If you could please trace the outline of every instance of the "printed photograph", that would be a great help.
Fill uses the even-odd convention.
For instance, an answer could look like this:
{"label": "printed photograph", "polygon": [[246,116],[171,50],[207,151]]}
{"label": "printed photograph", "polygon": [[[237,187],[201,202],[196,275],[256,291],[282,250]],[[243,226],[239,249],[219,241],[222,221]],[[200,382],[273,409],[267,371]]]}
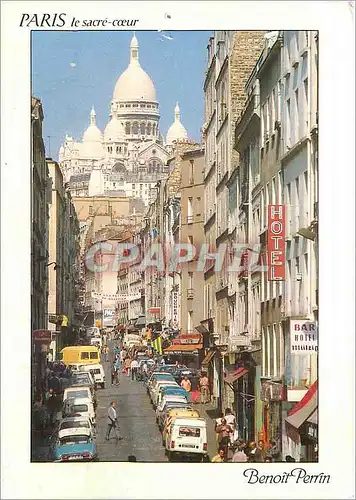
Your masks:
{"label": "printed photograph", "polygon": [[31,43],[31,458],[31,462],[180,462],[235,463],[318,462],[318,291],[319,287],[318,228],[318,31],[102,31],[31,31]]}

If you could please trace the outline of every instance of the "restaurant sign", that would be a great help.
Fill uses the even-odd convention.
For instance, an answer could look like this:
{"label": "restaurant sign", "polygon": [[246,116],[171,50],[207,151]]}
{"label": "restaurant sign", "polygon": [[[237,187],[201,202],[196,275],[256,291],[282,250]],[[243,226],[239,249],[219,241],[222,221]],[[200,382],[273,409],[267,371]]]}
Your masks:
{"label": "restaurant sign", "polygon": [[318,329],[316,323],[312,321],[304,320],[290,320],[290,334],[291,354],[296,355],[313,354],[317,354],[318,350]]}
{"label": "restaurant sign", "polygon": [[177,337],[173,340],[173,344],[187,345],[188,344],[198,344],[202,343],[202,338],[201,334],[182,334]]}
{"label": "restaurant sign", "polygon": [[35,330],[32,332],[32,336],[33,340],[41,342],[51,341],[52,339],[52,333],[50,330],[46,330],[42,329],[44,330]]}
{"label": "restaurant sign", "polygon": [[285,263],[286,259],[285,244],[285,205],[268,205],[268,238],[267,242],[268,262],[268,281],[281,281],[285,280]]}

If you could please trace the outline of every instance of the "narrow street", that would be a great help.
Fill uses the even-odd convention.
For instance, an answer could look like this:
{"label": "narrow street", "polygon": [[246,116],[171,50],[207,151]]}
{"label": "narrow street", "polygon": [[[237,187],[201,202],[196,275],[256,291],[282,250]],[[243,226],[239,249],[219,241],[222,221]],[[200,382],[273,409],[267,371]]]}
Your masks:
{"label": "narrow street", "polygon": [[[161,444],[161,436],[155,421],[155,412],[150,402],[143,384],[121,374],[120,386],[111,386],[111,380],[110,369],[112,365],[111,362],[103,362],[106,380],[106,388],[97,390],[98,403],[97,410],[97,439],[96,439],[99,461],[127,461],[129,455],[135,455],[138,462],[167,462],[164,450]],[[120,433],[123,439],[117,443],[113,431],[109,441],[105,440],[108,419],[107,410],[111,402],[116,400]]]}

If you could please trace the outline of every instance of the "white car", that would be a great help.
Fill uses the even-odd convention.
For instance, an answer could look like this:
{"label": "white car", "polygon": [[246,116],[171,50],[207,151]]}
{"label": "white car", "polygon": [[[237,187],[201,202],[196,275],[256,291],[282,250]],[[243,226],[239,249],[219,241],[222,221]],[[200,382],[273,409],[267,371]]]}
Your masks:
{"label": "white car", "polygon": [[92,425],[96,425],[96,419],[95,415],[94,406],[92,400],[88,398],[71,398],[66,400],[65,400],[63,404],[62,415],[63,418],[73,415],[80,416],[85,416],[89,418],[92,424]]}
{"label": "white car", "polygon": [[150,396],[151,400],[154,405],[156,404],[160,388],[164,386],[164,387],[169,386],[175,386],[179,387],[179,385],[174,381],[167,381],[159,380],[151,386],[150,391]]}
{"label": "white car", "polygon": [[165,443],[165,447],[169,460],[172,461],[175,457],[180,455],[187,456],[195,456],[195,458],[201,461],[205,459],[208,455],[207,444],[207,438],[206,421],[202,418],[186,418],[176,417],[170,426]]}
{"label": "white car", "polygon": [[164,412],[166,410],[167,406],[171,406],[171,407],[175,406],[179,407],[183,406],[189,406],[189,404],[187,400],[184,396],[176,395],[166,395],[158,405],[156,408],[156,420],[158,423],[158,418],[160,413]]}
{"label": "white car", "polygon": [[81,398],[90,399],[94,403],[91,392],[90,387],[86,387],[84,386],[82,387],[70,387],[66,389],[65,390],[63,396],[63,401],[67,400],[65,399]]}
{"label": "white car", "polygon": [[104,389],[105,387],[105,372],[103,366],[100,364],[92,364],[90,365],[81,365],[80,370],[83,371],[89,372],[93,377],[96,384],[100,386]]}
{"label": "white car", "polygon": [[85,416],[77,416],[75,417],[69,417],[65,418],[60,422],[58,430],[58,438],[60,439],[65,436],[72,435],[73,431],[77,432],[78,429],[83,429],[83,428],[91,430],[91,435],[94,436],[95,434],[94,428],[89,418]]}

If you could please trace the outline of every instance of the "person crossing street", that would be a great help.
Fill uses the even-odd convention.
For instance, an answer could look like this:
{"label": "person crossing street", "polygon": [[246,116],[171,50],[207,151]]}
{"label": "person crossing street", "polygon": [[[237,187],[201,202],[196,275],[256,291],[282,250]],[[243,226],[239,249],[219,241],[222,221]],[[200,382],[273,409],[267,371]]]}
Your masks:
{"label": "person crossing street", "polygon": [[106,435],[106,440],[110,440],[110,433],[113,428],[116,436],[116,441],[122,440],[122,437],[120,437],[118,429],[117,417],[116,406],[116,402],[112,401],[108,409],[108,425]]}

